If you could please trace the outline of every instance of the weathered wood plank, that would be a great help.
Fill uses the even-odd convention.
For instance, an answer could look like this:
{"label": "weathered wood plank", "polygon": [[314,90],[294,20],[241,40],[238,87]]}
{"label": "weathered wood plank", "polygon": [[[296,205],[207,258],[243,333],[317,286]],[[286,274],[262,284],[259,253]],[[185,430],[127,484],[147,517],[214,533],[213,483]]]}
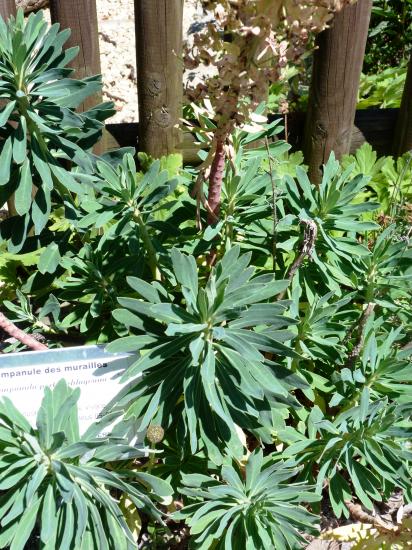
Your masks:
{"label": "weathered wood plank", "polygon": [[345,8],[335,16],[330,28],[318,35],[316,42],[318,49],[315,50],[303,149],[306,162],[309,166],[309,173],[313,181],[321,181],[321,167],[333,150],[337,158],[349,152],[360,77],[363,61],[371,11],[372,0],[359,0],[356,4]]}
{"label": "weathered wood plank", "polygon": [[176,150],[180,140],[177,125],[181,116],[183,93],[182,77],[183,73],[182,54],[182,38],[183,0],[135,0],[136,50],[138,76],[139,124],[139,139],[140,149],[155,157],[161,156]]}
{"label": "weathered wood plank", "polygon": [[[75,77],[80,78],[101,74],[100,53],[98,35],[98,25],[96,5],[96,0],[50,0],[50,6],[52,23],[59,22],[62,29],[71,28],[71,35],[65,47],[79,46],[80,50],[78,56],[71,62],[71,66],[75,69]],[[96,94],[86,99],[78,110],[84,111],[94,106],[102,101],[102,94]],[[99,153],[105,148],[103,143],[95,146],[95,152]]]}
{"label": "weathered wood plank", "polygon": [[4,19],[8,19],[11,15],[15,15],[16,13],[16,8],[15,1],[13,0],[0,0],[0,16]]}
{"label": "weathered wood plank", "polygon": [[408,67],[407,76],[403,93],[402,100],[396,127],[394,141],[394,154],[398,156],[408,151],[412,150],[412,56],[411,56]]}
{"label": "weathered wood plank", "polygon": [[[96,0],[50,0],[50,6],[52,23],[59,22],[62,29],[71,28],[71,35],[65,47],[79,46],[80,50],[78,56],[72,61],[71,65],[75,70],[75,74],[77,78],[83,78],[101,73],[100,56],[98,36],[98,27],[96,5]],[[94,97],[87,99],[84,103],[82,108],[86,109],[96,104],[98,98]]]}
{"label": "weathered wood plank", "polygon": [[[369,142],[379,155],[388,155],[392,153],[393,136],[399,109],[368,109],[356,111],[355,122],[349,152],[354,153],[365,141]],[[111,137],[109,141],[109,148],[121,146],[136,146],[139,132],[139,123],[123,123],[121,124],[107,124],[107,130]],[[298,112],[289,114],[289,140],[294,150],[302,150],[303,132],[305,121],[305,113]],[[184,132],[182,149],[185,163],[196,164],[200,160],[197,156],[198,149],[191,134]],[[277,118],[283,119],[283,115],[271,115],[270,120]],[[280,134],[280,138],[284,139],[284,135]]]}
{"label": "weathered wood plank", "polygon": [[[373,109],[357,110],[351,137],[349,152],[353,153],[365,142],[369,142],[379,155],[388,155],[392,154],[394,132],[399,109]],[[294,150],[302,150],[303,146],[303,133],[305,125],[305,113],[297,112],[289,114],[289,140],[292,145]]]}

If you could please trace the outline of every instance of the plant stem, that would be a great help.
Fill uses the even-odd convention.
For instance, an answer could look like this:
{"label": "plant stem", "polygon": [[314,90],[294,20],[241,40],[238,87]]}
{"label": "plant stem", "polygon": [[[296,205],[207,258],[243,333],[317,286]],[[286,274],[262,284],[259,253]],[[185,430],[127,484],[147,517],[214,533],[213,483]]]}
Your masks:
{"label": "plant stem", "polygon": [[272,245],[272,260],[273,264],[272,269],[274,273],[276,270],[276,260],[277,242],[276,233],[278,221],[276,202],[277,193],[276,188],[276,184],[274,180],[273,173],[273,159],[270,153],[269,141],[267,137],[265,137],[265,143],[268,156],[269,166],[269,173],[271,181],[272,189],[272,212],[273,222]]}
{"label": "plant stem", "polygon": [[141,213],[137,210],[134,215],[134,218],[138,225],[139,226],[140,234],[146,250],[147,260],[150,269],[154,280],[161,281],[161,275],[158,266],[156,252],[146,226],[142,217]]}
{"label": "plant stem", "polygon": [[19,329],[16,325],[6,318],[4,314],[0,312],[0,328],[12,337],[16,338],[18,340],[23,344],[35,351],[41,351],[49,349],[47,345],[43,344],[37,340],[32,336]]}
{"label": "plant stem", "polygon": [[368,302],[366,307],[363,312],[358,322],[357,339],[355,346],[349,354],[347,358],[343,368],[353,369],[352,368],[355,362],[359,356],[361,352],[364,340],[364,330],[366,323],[368,319],[372,314],[374,310],[376,304],[372,302]]}
{"label": "plant stem", "polygon": [[219,137],[217,139],[215,152],[210,171],[209,181],[208,204],[210,208],[207,219],[208,225],[212,225],[218,221],[220,212],[221,193],[226,154],[224,149],[225,137]]}
{"label": "plant stem", "polygon": [[156,445],[155,443],[151,443],[150,450],[153,452],[149,452],[149,459],[147,471],[150,474],[155,464],[156,457],[155,453]]}
{"label": "plant stem", "polygon": [[[316,223],[312,220],[301,220],[300,224],[301,223],[305,225],[305,229],[302,247],[301,251],[299,255],[295,260],[289,270],[287,277],[288,281],[292,281],[295,274],[302,264],[306,256],[310,258],[314,248],[315,243],[317,236],[317,227]],[[277,300],[282,300],[286,293],[286,289],[277,295]]]}

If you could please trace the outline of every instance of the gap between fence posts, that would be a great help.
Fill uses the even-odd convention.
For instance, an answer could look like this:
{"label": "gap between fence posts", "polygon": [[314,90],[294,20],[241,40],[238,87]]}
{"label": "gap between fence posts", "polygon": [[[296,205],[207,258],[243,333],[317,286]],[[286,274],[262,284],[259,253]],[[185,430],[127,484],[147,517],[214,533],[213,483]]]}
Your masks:
{"label": "gap between fence posts", "polygon": [[372,0],[359,0],[356,4],[346,7],[334,17],[330,28],[319,34],[316,40],[317,49],[314,55],[313,67],[304,137],[304,148],[305,161],[309,166],[309,176],[313,182],[319,183],[321,179],[321,168],[333,150],[338,159],[349,151],[355,115],[359,84],[367,38],[372,5]]}
{"label": "gap between fence posts", "polygon": [[[100,52],[98,34],[98,24],[96,4],[96,0],[50,0],[50,6],[51,18],[53,23],[60,23],[60,29],[71,28],[71,35],[65,47],[80,46],[79,54],[76,57],[69,65],[75,69],[75,74],[77,78],[84,78],[88,76],[93,76],[101,73]],[[102,102],[102,94],[98,93],[88,98],[80,105],[79,110],[84,111]],[[94,152],[99,155],[105,151],[105,139],[103,134],[103,138],[94,148]]]}
{"label": "gap between fence posts", "polygon": [[401,105],[397,121],[397,125],[395,130],[394,147],[394,152],[395,156],[399,156],[408,151],[412,150],[412,55],[411,57],[408,66],[407,76],[403,93]]}
{"label": "gap between fence posts", "polygon": [[136,51],[138,82],[139,122],[139,150],[143,151],[156,158],[168,154],[177,150],[181,141],[180,132],[177,126],[180,122],[183,98],[182,24],[183,20],[183,0],[135,0]]}

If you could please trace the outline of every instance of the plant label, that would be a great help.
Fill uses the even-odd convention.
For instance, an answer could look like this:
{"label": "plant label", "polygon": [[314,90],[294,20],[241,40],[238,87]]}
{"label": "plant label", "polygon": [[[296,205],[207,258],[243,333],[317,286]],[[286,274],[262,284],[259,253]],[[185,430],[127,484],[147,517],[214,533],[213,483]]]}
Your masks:
{"label": "plant label", "polygon": [[78,404],[80,429],[81,433],[100,416],[103,410],[124,386],[119,380],[123,371],[136,360],[136,355],[128,353],[120,353],[112,354],[105,351],[104,347],[95,345],[78,347],[57,349],[43,351],[14,353],[0,356],[0,395],[10,398],[13,403],[30,422],[35,425],[36,416],[42,400],[45,386],[54,387],[60,379],[64,378],[69,386],[81,388],[81,392]]}

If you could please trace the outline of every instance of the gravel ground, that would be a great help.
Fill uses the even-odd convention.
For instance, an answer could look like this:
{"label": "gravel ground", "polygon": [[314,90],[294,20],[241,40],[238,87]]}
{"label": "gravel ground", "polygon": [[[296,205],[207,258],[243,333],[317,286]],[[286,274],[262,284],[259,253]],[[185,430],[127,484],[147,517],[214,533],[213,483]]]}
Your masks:
{"label": "gravel ground", "polygon": [[[137,75],[135,53],[134,6],[134,0],[97,0],[99,35],[103,82],[104,99],[114,101],[117,113],[111,118],[109,122],[130,122],[138,120],[137,86]],[[197,0],[186,0],[184,10],[184,36],[190,24],[201,17],[199,5]]]}

